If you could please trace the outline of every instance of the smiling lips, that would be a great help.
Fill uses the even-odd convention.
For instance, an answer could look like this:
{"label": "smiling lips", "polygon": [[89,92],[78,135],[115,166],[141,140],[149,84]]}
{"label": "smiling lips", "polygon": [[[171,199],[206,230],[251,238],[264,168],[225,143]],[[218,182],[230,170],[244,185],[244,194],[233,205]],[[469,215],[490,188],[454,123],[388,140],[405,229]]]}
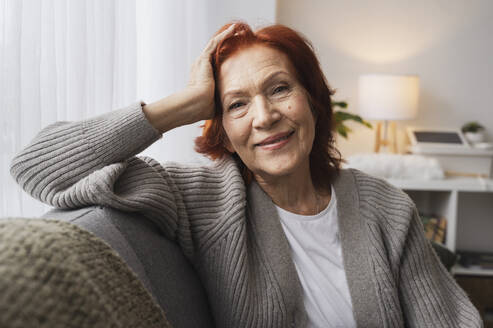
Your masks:
{"label": "smiling lips", "polygon": [[261,143],[255,144],[255,146],[259,146],[264,149],[268,150],[272,150],[281,148],[282,147],[288,142],[290,137],[294,134],[294,131],[289,131],[291,132],[280,133],[273,136],[267,138],[262,141]]}

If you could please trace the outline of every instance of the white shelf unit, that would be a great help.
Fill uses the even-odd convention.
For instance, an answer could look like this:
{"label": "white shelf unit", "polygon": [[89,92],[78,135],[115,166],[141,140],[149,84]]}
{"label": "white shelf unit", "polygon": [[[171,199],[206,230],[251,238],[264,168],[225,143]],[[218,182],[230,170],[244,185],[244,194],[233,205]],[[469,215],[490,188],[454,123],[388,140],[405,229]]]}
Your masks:
{"label": "white shelf unit", "polygon": [[[454,252],[458,250],[485,252],[493,253],[493,180],[481,178],[464,178],[458,177],[439,180],[409,180],[387,179],[390,183],[406,192],[412,198],[420,212],[431,213],[445,217],[447,221],[446,239],[445,246]],[[474,275],[493,276],[493,271],[480,268],[466,268],[456,265],[452,270],[453,275]]]}

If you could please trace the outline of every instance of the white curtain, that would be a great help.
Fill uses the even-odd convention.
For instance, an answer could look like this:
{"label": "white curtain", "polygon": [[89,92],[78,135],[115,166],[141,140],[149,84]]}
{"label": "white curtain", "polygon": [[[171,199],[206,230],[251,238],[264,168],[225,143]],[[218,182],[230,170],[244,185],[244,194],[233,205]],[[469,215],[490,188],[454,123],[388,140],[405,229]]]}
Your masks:
{"label": "white curtain", "polygon": [[[67,120],[80,120],[122,107],[141,99],[150,103],[186,86],[190,65],[203,48],[211,35],[222,25],[233,19],[241,19],[256,27],[275,22],[275,0],[236,1],[220,0],[139,0],[0,0],[0,201],[0,217],[15,216],[39,216],[50,208],[31,198],[16,185],[9,173],[9,164],[13,156],[33,138],[43,127],[56,121]],[[188,161],[201,161],[200,157],[193,152],[193,139],[200,133],[199,124],[172,130],[163,139],[147,149],[145,153],[159,160]]]}

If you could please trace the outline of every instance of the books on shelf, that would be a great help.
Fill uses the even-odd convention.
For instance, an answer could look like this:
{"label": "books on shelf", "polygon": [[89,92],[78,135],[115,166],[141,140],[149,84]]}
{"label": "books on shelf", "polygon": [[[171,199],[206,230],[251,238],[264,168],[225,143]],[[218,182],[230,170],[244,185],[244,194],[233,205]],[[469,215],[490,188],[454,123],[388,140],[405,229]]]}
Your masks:
{"label": "books on shelf", "polygon": [[425,235],[428,240],[443,244],[445,243],[446,231],[447,220],[443,217],[435,215],[424,214],[420,214],[423,225],[425,231]]}

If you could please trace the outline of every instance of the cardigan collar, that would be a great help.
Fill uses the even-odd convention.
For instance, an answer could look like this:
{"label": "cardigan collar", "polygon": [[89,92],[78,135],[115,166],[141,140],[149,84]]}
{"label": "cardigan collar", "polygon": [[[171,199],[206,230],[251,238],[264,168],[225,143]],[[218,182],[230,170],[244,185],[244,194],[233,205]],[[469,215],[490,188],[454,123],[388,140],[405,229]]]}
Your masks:
{"label": "cardigan collar", "polygon": [[[378,316],[379,308],[374,282],[373,272],[369,261],[368,250],[368,240],[364,223],[359,211],[359,190],[352,169],[341,169],[333,185],[337,198],[337,205],[338,221],[341,240],[343,261],[347,279],[353,307],[353,315],[358,326],[374,327],[383,325]],[[306,312],[303,303],[303,291],[291,254],[291,250],[278,216],[275,206],[270,198],[254,180],[248,187],[248,204],[249,220],[269,266],[278,280],[283,297],[288,309],[295,309],[294,318],[296,327],[305,327],[307,320]]]}

